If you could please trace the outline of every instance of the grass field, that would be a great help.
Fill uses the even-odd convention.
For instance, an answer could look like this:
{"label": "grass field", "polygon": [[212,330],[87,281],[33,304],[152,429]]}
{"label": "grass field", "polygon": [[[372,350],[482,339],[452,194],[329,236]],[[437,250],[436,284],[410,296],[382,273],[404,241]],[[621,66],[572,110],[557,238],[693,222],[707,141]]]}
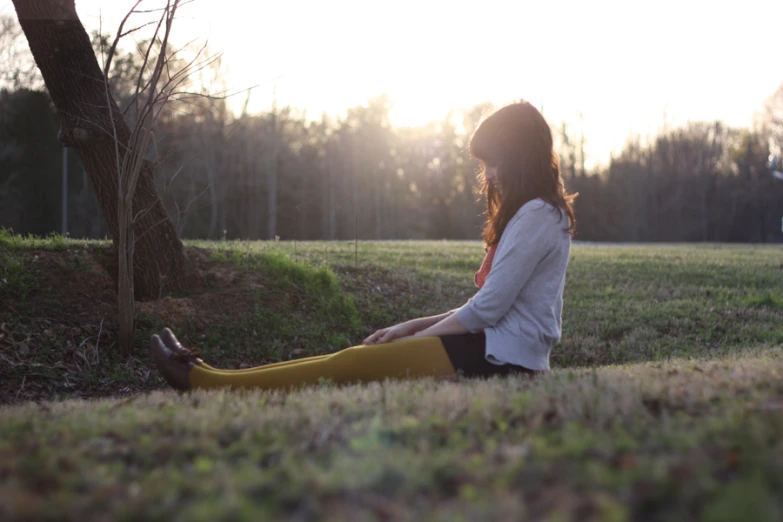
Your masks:
{"label": "grass field", "polygon": [[[458,306],[473,293],[472,277],[483,253],[478,242],[265,243],[191,243],[206,283],[200,291],[143,304],[137,352],[128,360],[113,352],[110,302],[99,291],[107,276],[100,274],[105,244],[51,240],[34,242],[6,237],[0,244],[0,325],[0,366],[7,405],[0,407],[0,518],[12,520],[258,520],[280,518],[296,520],[776,520],[783,516],[783,250],[780,246],[666,245],[574,245],[566,288],[562,344],[553,350],[553,374],[532,380],[516,378],[449,382],[421,381],[340,387],[325,385],[291,393],[166,392],[143,352],[150,331],[172,323],[184,337],[204,348],[211,364],[236,367],[332,351],[357,342],[374,328],[414,315],[435,313]],[[90,298],[63,303],[80,292]]]}

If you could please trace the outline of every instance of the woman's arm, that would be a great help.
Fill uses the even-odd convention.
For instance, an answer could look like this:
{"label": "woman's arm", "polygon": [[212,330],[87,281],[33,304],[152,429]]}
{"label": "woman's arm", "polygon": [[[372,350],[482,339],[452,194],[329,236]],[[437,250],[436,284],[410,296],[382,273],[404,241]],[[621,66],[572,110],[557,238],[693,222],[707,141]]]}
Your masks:
{"label": "woman's arm", "polygon": [[464,334],[469,332],[467,328],[461,323],[456,313],[450,313],[447,317],[427,328],[416,333],[414,337],[436,336],[456,334]]}
{"label": "woman's arm", "polygon": [[421,328],[417,332],[431,327],[439,323],[453,315],[457,310],[453,310],[439,315],[420,318],[421,323],[420,324]]}
{"label": "woman's arm", "polygon": [[419,332],[433,326],[454,314],[455,310],[434,316],[425,317],[414,319],[376,331],[362,342],[366,345],[385,343],[410,337]]}

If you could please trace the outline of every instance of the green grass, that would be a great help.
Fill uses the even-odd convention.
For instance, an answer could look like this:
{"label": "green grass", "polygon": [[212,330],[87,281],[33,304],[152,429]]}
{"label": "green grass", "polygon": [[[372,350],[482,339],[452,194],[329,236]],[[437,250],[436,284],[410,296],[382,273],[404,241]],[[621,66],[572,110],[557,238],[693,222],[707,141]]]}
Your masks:
{"label": "green grass", "polygon": [[[183,328],[180,332],[185,341],[218,348],[209,352],[212,357],[230,357],[229,362],[251,362],[260,358],[278,360],[287,358],[291,352],[313,354],[328,353],[351,344],[352,334],[361,329],[360,316],[351,295],[341,291],[337,276],[331,268],[298,262],[281,252],[244,252],[237,250],[228,253],[218,250],[213,253],[213,261],[232,263],[241,271],[262,273],[267,284],[261,289],[253,289],[249,308],[208,328]],[[149,335],[142,337],[145,348]]]}
{"label": "green grass", "polygon": [[25,259],[20,256],[13,253],[4,253],[0,252],[0,292],[9,299],[14,298],[14,299],[23,300],[34,290],[36,283],[30,268],[26,266]]}
{"label": "green grass", "polygon": [[[715,357],[757,346],[776,346],[783,343],[783,275],[781,246],[713,245],[633,245],[615,246],[577,245],[573,248],[565,294],[562,344],[553,351],[552,364],[556,367],[576,367],[660,360],[675,357]],[[267,274],[266,284],[257,286],[249,299],[236,303],[224,317],[204,329],[197,321],[176,325],[186,341],[208,347],[228,365],[258,363],[287,357],[294,350],[299,354],[323,353],[358,343],[374,329],[415,316],[435,314],[460,306],[476,291],[471,278],[484,253],[479,242],[412,241],[376,242],[285,242],[189,241],[188,245],[210,249],[212,260],[229,263],[245,273]],[[0,277],[5,293],[20,300],[47,288],[36,288],[35,259],[22,254],[37,249],[73,248],[104,255],[99,241],[90,246],[57,236],[46,239],[18,238],[4,231],[0,238],[11,246],[0,258]],[[149,334],[165,324],[155,316],[141,314],[138,348],[142,356]],[[91,270],[78,255],[59,263],[61,268],[79,278]],[[0,321],[9,319],[0,308]]]}
{"label": "green grass", "polygon": [[105,246],[111,242],[107,240],[95,240],[73,239],[62,234],[52,233],[44,237],[33,235],[26,235],[16,234],[10,229],[0,227],[0,251],[36,249],[47,250],[63,250],[76,247]]}
{"label": "green grass", "polygon": [[[783,250],[780,245],[574,245],[566,286],[562,343],[552,351],[553,374],[542,378],[447,382],[422,381],[341,387],[325,385],[290,393],[158,392],[114,399],[28,403],[0,408],[0,518],[52,520],[257,520],[281,518],[300,520],[736,520],[775,521],[783,516],[783,366]],[[303,355],[343,348],[377,327],[413,316],[437,313],[459,306],[476,290],[471,281],[484,253],[479,242],[359,242],[311,242],[225,242],[187,242],[213,251],[210,258],[247,276],[267,274],[243,314],[204,329],[186,325],[179,330],[193,342],[209,349],[208,361],[216,365],[286,359],[295,345]],[[104,379],[137,379],[150,364],[140,350],[130,362],[102,355]],[[28,245],[4,250],[20,262],[4,267],[34,297],[36,276]],[[140,347],[161,322],[150,315],[139,330]],[[86,274],[89,268],[76,259],[61,266],[70,273]]]}
{"label": "green grass", "polygon": [[[563,317],[563,344],[553,352],[552,365],[563,367],[589,366],[658,360],[674,357],[712,357],[729,354],[754,346],[775,346],[783,344],[783,247],[779,246],[717,245],[575,245],[567,276]],[[263,252],[283,252],[298,260],[335,267],[338,271],[357,268],[359,273],[344,289],[358,296],[363,323],[375,325],[402,320],[406,317],[439,313],[460,306],[476,291],[471,278],[484,256],[480,242],[411,241],[407,242],[359,242],[357,257],[354,242],[230,242],[198,243],[193,244],[253,255]],[[399,300],[394,288],[402,288],[405,298]],[[376,291],[378,279],[386,287]]]}

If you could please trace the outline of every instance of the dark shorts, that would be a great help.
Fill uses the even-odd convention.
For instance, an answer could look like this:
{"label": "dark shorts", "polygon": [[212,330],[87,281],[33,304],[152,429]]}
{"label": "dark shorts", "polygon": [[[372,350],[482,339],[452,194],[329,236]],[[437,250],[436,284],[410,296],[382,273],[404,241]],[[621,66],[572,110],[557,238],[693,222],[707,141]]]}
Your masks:
{"label": "dark shorts", "polygon": [[482,332],[475,334],[470,333],[466,334],[439,336],[453,366],[458,373],[467,377],[485,377],[523,374],[532,375],[539,373],[533,370],[513,364],[496,365],[486,361],[486,335]]}

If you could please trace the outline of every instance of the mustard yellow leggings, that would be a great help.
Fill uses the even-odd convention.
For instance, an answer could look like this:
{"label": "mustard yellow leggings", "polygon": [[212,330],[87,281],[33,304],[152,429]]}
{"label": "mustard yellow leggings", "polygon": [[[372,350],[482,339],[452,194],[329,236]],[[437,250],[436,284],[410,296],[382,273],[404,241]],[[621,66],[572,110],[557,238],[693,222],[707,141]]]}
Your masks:
{"label": "mustard yellow leggings", "polygon": [[[190,386],[195,389],[224,388],[249,388],[267,390],[288,388],[319,383],[324,378],[334,383],[363,382],[378,381],[390,378],[394,379],[424,377],[443,377],[455,375],[456,371],[440,337],[423,337],[398,342],[376,345],[362,345],[348,348],[332,354],[272,364],[241,370],[220,370],[201,362],[194,365],[189,374]],[[483,356],[483,342],[480,350]]]}

